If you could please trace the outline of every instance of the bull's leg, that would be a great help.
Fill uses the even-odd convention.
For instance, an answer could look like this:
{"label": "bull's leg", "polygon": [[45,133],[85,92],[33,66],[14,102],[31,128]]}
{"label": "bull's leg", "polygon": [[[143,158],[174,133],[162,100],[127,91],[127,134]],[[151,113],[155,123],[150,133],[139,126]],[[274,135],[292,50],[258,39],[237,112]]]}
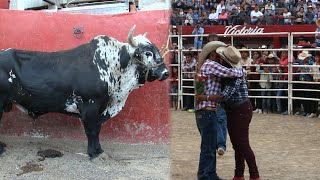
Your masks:
{"label": "bull's leg", "polygon": [[82,116],[82,120],[87,138],[88,140],[88,147],[87,151],[90,157],[90,158],[94,158],[98,156],[103,152],[100,145],[99,138],[99,134],[101,129],[101,125],[98,123],[99,117],[99,109],[97,105],[92,103],[91,103],[84,105],[82,110],[81,112]]}

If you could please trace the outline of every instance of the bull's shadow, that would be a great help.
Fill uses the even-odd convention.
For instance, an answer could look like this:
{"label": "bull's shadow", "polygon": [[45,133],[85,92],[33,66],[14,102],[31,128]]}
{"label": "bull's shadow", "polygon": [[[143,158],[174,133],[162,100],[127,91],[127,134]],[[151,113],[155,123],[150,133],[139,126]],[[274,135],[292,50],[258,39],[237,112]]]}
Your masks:
{"label": "bull's shadow", "polygon": [[[135,26],[130,31],[128,35],[128,43],[123,43],[111,37],[103,35],[97,36],[90,42],[79,46],[73,49],[55,52],[44,52],[9,49],[0,52],[0,107],[4,107],[0,114],[0,119],[3,112],[8,112],[12,110],[12,104],[16,104],[20,110],[24,111],[31,117],[35,119],[44,114],[51,112],[56,112],[79,117],[83,123],[88,142],[88,154],[91,159],[97,157],[103,153],[99,140],[99,135],[101,128],[101,124],[118,114],[124,106],[129,94],[135,89],[143,85],[147,81],[151,82],[155,80],[161,81],[167,79],[169,74],[157,47],[146,38],[146,34],[133,37]],[[3,148],[0,144],[0,155],[2,152]]]}

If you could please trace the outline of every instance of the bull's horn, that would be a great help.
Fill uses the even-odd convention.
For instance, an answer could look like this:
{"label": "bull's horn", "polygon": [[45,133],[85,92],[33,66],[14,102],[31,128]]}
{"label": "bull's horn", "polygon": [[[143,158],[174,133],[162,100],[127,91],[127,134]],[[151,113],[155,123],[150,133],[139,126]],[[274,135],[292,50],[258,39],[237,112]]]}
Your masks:
{"label": "bull's horn", "polygon": [[147,36],[147,32],[146,31],[143,35],[145,38]]}
{"label": "bull's horn", "polygon": [[133,39],[133,36],[136,25],[134,25],[129,32],[128,37],[128,42],[131,46],[136,47],[137,45],[136,41]]}

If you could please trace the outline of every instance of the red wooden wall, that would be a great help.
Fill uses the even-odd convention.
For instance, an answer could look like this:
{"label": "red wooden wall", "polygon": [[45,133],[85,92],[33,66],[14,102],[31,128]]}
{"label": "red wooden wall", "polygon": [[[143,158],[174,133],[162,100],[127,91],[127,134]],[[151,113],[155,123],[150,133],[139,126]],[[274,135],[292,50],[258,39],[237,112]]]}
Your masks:
{"label": "red wooden wall", "polygon": [[[160,48],[166,43],[168,33],[169,11],[159,11],[139,12],[131,14],[111,15],[92,15],[60,13],[50,13],[30,11],[20,11],[0,10],[0,49],[13,48],[42,51],[54,51],[68,49],[90,41],[94,36],[102,34],[107,35],[115,38],[123,42],[127,42],[128,31],[136,23],[136,34],[148,33],[147,37]],[[123,110],[114,118],[105,123],[101,132],[101,137],[125,143],[169,143],[169,110],[168,81],[161,82],[157,81],[152,83],[147,82],[145,86],[131,93]],[[41,117],[35,122],[25,114],[16,109],[13,112],[5,113],[0,124],[0,134],[21,135],[46,136],[56,138],[86,138],[79,119],[59,114],[48,114]],[[73,29],[78,26],[83,27],[84,32],[80,39],[74,37]]]}

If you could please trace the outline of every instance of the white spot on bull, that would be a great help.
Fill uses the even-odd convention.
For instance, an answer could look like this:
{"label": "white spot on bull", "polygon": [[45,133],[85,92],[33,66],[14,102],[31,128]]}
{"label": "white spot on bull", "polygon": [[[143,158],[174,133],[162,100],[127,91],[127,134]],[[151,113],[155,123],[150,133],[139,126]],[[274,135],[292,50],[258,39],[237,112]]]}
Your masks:
{"label": "white spot on bull", "polygon": [[66,104],[66,106],[65,110],[68,112],[74,113],[78,113],[79,114],[80,113],[75,102],[71,103],[73,104]]}
{"label": "white spot on bull", "polygon": [[162,72],[161,74],[164,75],[162,74],[168,73],[168,70],[165,68]]}
{"label": "white spot on bull", "polygon": [[16,104],[16,107],[21,111],[24,113],[28,113],[28,110],[26,109],[22,106],[18,104]]}
{"label": "white spot on bull", "polygon": [[65,104],[66,108],[65,109],[66,111],[71,113],[75,113],[79,114],[80,113],[78,107],[77,103],[78,104],[80,102],[82,102],[82,100],[81,96],[79,96],[75,95],[74,91],[73,93],[70,97],[69,100],[68,98]]}
{"label": "white spot on bull", "polygon": [[12,80],[16,78],[15,74],[13,74],[12,69],[9,73],[9,76],[8,81],[12,83],[14,81]]}
{"label": "white spot on bull", "polygon": [[95,101],[91,99],[90,98],[89,103],[94,103]]}

